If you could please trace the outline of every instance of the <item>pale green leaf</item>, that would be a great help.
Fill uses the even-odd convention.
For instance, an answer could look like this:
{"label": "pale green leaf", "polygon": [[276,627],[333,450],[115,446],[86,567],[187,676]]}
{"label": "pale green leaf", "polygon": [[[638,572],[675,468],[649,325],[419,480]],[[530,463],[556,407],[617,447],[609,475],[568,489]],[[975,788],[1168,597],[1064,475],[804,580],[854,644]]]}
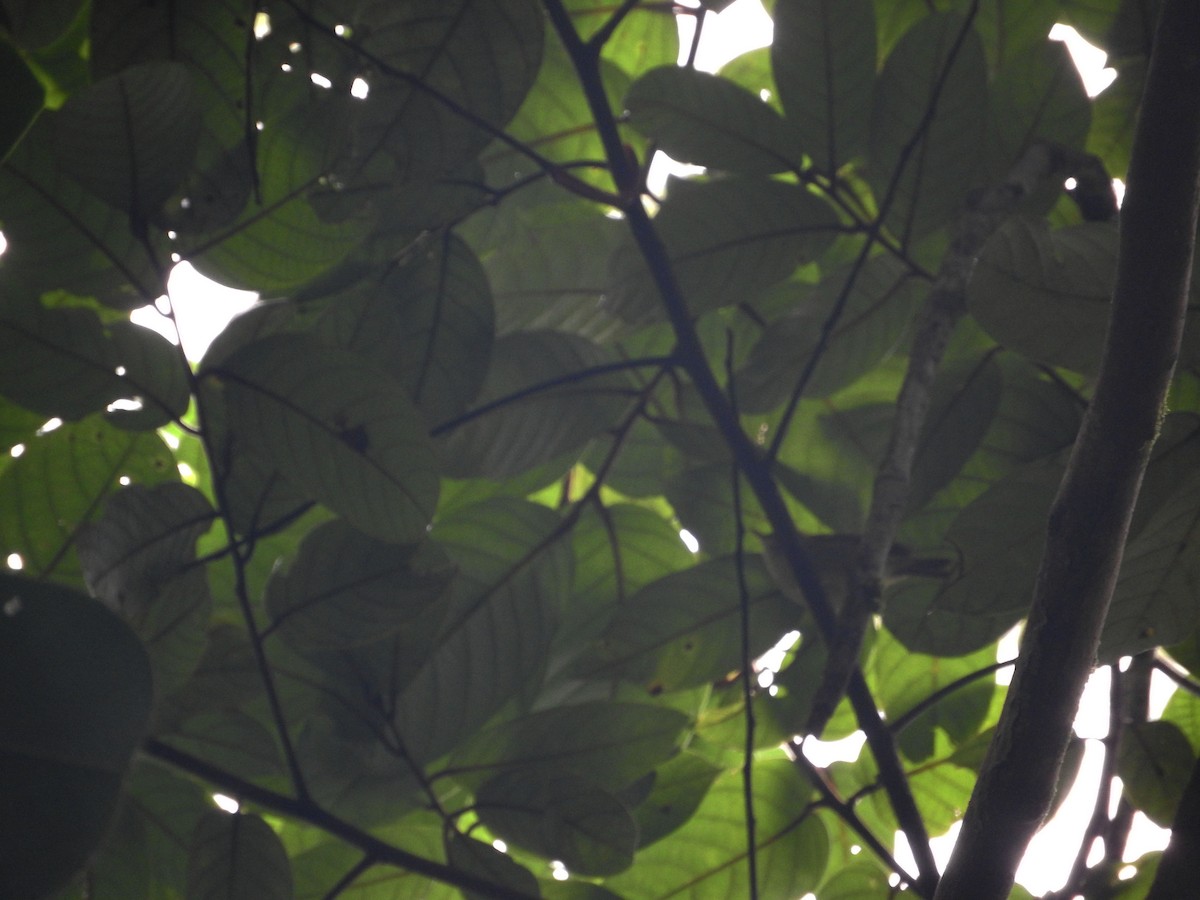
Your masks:
{"label": "pale green leaf", "polygon": [[95,417],[75,424],[68,424],[33,439],[20,457],[11,461],[0,473],[0,553],[21,556],[26,573],[40,577],[52,575],[57,579],[82,581],[79,565],[71,546],[81,525],[99,515],[108,496],[121,488],[123,479],[146,486],[179,478],[169,450],[155,433],[130,433],[116,429]]}
{"label": "pale green leaf", "polygon": [[1170,828],[1181,796],[1190,778],[1196,757],[1187,739],[1173,723],[1162,721],[1136,723],[1122,732],[1117,762],[1117,774],[1121,779],[1131,803],[1161,828]]}
{"label": "pale green leaf", "polygon": [[[719,900],[746,895],[748,881],[744,797],[741,771],[727,773],[714,784],[691,819],[669,840],[662,840],[639,852],[636,867],[605,882],[608,887],[625,896],[678,896],[698,900]],[[758,888],[761,897],[797,897],[815,889],[822,879],[829,850],[826,830],[818,818],[803,812],[811,791],[792,762],[778,759],[758,763],[754,769],[754,792],[757,846]]]}

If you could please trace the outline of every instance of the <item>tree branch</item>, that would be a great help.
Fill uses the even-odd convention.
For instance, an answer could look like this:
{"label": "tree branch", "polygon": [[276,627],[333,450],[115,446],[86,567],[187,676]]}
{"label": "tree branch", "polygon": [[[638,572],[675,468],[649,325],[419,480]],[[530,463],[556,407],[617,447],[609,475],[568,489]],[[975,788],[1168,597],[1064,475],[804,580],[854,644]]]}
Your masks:
{"label": "tree branch", "polygon": [[1094,660],[1143,474],[1157,433],[1180,344],[1192,264],[1200,166],[1200,61],[1194,38],[1200,31],[1200,6],[1191,0],[1167,0],[1163,6],[1134,141],[1121,227],[1115,292],[1104,356],[1093,397],[1048,520],[1045,547],[1020,656],[1001,719],[965,818],[955,851],[936,895],[939,900],[1002,900],[1007,897],[1026,846],[1048,811],[1079,698]]}
{"label": "tree branch", "polygon": [[532,900],[529,895],[491,882],[472,874],[416,855],[395,847],[306,801],[290,798],[239,778],[194,756],[155,739],[148,739],[143,746],[143,753],[199,778],[242,801],[249,802],[278,814],[313,825],[361,850],[366,856],[376,862],[394,866],[461,888],[500,900]]}
{"label": "tree branch", "polygon": [[[823,588],[800,542],[791,515],[771,474],[770,466],[742,429],[710,367],[692,322],[691,315],[674,273],[669,254],[637,194],[637,172],[626,159],[599,75],[598,58],[579,38],[560,0],[544,0],[544,5],[577,71],[622,197],[628,196],[621,208],[636,243],[655,282],[676,339],[674,359],[686,371],[771,524],[822,635],[830,641],[837,622]],[[924,823],[916,806],[891,735],[880,718],[878,708],[861,672],[854,672],[847,692],[876,761],[892,807],[918,862],[919,877],[914,887],[921,896],[931,896],[938,876]]]}

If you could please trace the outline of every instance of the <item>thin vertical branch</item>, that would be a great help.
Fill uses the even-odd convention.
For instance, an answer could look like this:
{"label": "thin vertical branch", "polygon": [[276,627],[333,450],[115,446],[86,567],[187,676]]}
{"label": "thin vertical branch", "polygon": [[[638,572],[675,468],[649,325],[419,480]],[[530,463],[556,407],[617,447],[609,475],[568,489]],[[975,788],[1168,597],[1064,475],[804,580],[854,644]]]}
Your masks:
{"label": "thin vertical branch", "polygon": [[[756,820],[754,811],[753,768],[755,721],[753,706],[753,663],[750,636],[750,599],[745,577],[744,555],[746,530],[743,517],[740,471],[735,461],[731,466],[732,495],[735,529],[735,565],[739,596],[742,694],[744,704],[745,734],[743,768],[743,789],[746,826],[749,897],[754,900],[758,898]],[[732,331],[727,329],[725,361],[729,402],[732,414],[737,418],[738,410],[733,358],[734,354],[734,339]]]}
{"label": "thin vertical branch", "polygon": [[[674,358],[691,379],[701,399],[763,509],[825,641],[832,640],[837,621],[822,585],[800,543],[790,514],[767,463],[741,427],[715,377],[701,346],[667,251],[638,194],[637,169],[626,159],[600,76],[597,55],[580,40],[561,0],[543,0],[546,11],[575,67],[623,199],[621,207],[626,222],[654,280],[675,336]],[[916,806],[897,751],[861,672],[854,672],[848,691],[858,722],[867,737],[896,817],[917,859],[919,875],[914,887],[921,896],[930,897],[939,878],[924,823]]]}

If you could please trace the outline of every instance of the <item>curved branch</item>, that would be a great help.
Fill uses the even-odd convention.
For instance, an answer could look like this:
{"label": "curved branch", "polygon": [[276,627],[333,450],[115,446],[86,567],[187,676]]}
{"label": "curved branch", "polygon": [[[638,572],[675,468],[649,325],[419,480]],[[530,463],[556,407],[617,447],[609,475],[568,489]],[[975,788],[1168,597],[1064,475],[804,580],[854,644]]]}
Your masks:
{"label": "curved branch", "polygon": [[1196,231],[1197,202],[1200,197],[1200,63],[1194,39],[1200,32],[1200,6],[1192,0],[1168,0],[1163,5],[1134,142],[1120,232],[1116,285],[1104,356],[1093,397],[1048,520],[1046,540],[1021,653],[1001,719],[965,817],[956,848],[936,895],[939,900],[1002,900],[1007,897],[1026,845],[1048,812],[1079,698],[1092,665],[1116,580],[1135,502],[1159,425],[1181,341]]}

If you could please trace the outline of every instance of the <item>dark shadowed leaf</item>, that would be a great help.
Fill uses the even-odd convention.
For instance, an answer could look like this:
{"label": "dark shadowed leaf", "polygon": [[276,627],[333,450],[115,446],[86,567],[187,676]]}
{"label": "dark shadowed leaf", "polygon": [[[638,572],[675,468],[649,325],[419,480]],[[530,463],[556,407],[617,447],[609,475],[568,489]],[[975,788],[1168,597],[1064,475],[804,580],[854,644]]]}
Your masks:
{"label": "dark shadowed leaf", "polygon": [[625,99],[634,127],[657,142],[661,150],[679,161],[733,172],[766,175],[795,168],[798,155],[795,138],[779,115],[762,100],[726,79],[704,72],[669,66],[650,71],[632,86]]}
{"label": "dark shadowed leaf", "polygon": [[444,593],[455,571],[439,546],[427,541],[416,548],[404,547],[370,538],[338,519],[319,525],[305,536],[289,569],[277,569],[266,586],[266,605],[282,638],[300,649],[337,648],[369,643],[384,638],[414,618]]}
{"label": "dark shadowed leaf", "polygon": [[209,373],[220,378],[228,406],[234,453],[251,452],[280,471],[292,485],[345,517],[355,527],[382,540],[408,543],[422,536],[435,508],[438,488],[434,457],[420,416],[400,386],[370,364],[349,353],[320,345],[300,335],[274,335],[248,345]]}
{"label": "dark shadowed leaf", "polygon": [[877,83],[871,120],[869,180],[879,205],[888,204],[886,222],[903,240],[918,237],[940,227],[964,206],[967,191],[976,186],[980,173],[979,147],[984,137],[988,96],[986,62],[979,36],[957,15],[946,13],[926,16],[907,32],[888,57]]}
{"label": "dark shadowed leaf", "polygon": [[379,277],[361,283],[347,295],[336,297],[319,327],[332,335],[337,343],[371,361],[403,385],[414,402],[432,422],[443,421],[461,413],[478,392],[487,370],[494,316],[488,278],[470,248],[447,232],[416,246],[407,257],[384,269]]}
{"label": "dark shadowed leaf", "polygon": [[1051,232],[1044,221],[1015,217],[1001,226],[984,247],[967,295],[970,311],[989,334],[999,342],[1035,362],[1064,366],[1083,373],[1094,373],[1098,368],[1115,275],[1117,231],[1115,225],[1091,223]]}
{"label": "dark shadowed leaf", "polygon": [[[578,676],[605,679],[618,678],[640,684],[653,694],[691,687],[718,680],[740,667],[741,653],[739,584],[733,558],[727,557],[703,563],[649,584],[617,612],[607,629],[575,666]],[[751,650],[755,655],[770,648],[799,619],[796,607],[780,593],[757,557],[745,558],[746,597],[751,609]]]}
{"label": "dark shadowed leaf", "polygon": [[817,168],[830,175],[867,151],[876,64],[875,14],[870,0],[781,0],[776,4],[774,40],[771,49],[772,66],[779,96],[798,144],[797,149],[810,157]]}
{"label": "dark shadowed leaf", "polygon": [[586,876],[608,876],[630,868],[638,841],[638,827],[625,804],[591,780],[579,775],[532,770],[502,773],[481,786],[476,795],[476,807],[483,822],[497,835],[549,860],[559,860],[571,871]]}
{"label": "dark shadowed leaf", "polygon": [[1166,828],[1171,826],[1179,800],[1190,777],[1196,757],[1187,739],[1177,726],[1169,722],[1153,721],[1136,724],[1123,732],[1118,757],[1117,771],[1134,806],[1145,814],[1159,827]]}
{"label": "dark shadowed leaf", "polygon": [[[537,880],[527,869],[491,845],[475,839],[451,829],[446,835],[446,859],[455,868],[497,884],[519,891],[532,897],[538,896]],[[485,895],[475,891],[466,890],[462,893],[469,900],[481,900]]]}
{"label": "dark shadowed leaf", "polygon": [[11,897],[40,897],[64,886],[95,850],[114,811],[126,767],[147,726],[152,699],[151,675],[146,656],[128,628],[98,603],[72,591],[0,572],[0,716],[6,724],[0,732],[0,894]]}
{"label": "dark shadowed leaf", "polygon": [[195,153],[200,127],[200,110],[192,89],[192,75],[183,64],[158,62],[135,66],[99,81],[75,95],[52,117],[55,155],[59,168],[106,202],[142,220],[154,213],[181,182]]}
{"label": "dark shadowed leaf", "polygon": [[285,848],[269,825],[258,816],[240,813],[230,814],[211,808],[199,819],[190,841],[187,882],[187,896],[193,900],[289,900],[293,895],[292,875]]}
{"label": "dark shadowed leaf", "polygon": [[[667,199],[655,220],[672,260],[679,285],[693,315],[755,299],[762,291],[787,277],[800,264],[818,255],[832,243],[839,225],[831,208],[814,194],[797,185],[756,178],[730,178],[697,184],[675,184],[675,193]],[[619,247],[610,261],[611,282],[607,302],[612,311],[630,323],[641,324],[666,318],[658,288],[638,250],[630,243]]]}
{"label": "dark shadowed leaf", "polygon": [[454,477],[507,478],[581,447],[617,419],[626,406],[630,385],[622,373],[607,370],[608,356],[588,340],[556,331],[518,332],[498,339],[493,346],[491,365],[472,411],[462,425],[453,420],[437,425],[444,472]]}
{"label": "dark shadowed leaf", "polygon": [[688,717],[677,711],[647,704],[620,702],[590,702],[537,712],[490,728],[473,737],[451,756],[447,773],[473,789],[503,772],[519,770],[573,772],[587,777],[608,790],[621,790],[675,754],[688,726]]}

